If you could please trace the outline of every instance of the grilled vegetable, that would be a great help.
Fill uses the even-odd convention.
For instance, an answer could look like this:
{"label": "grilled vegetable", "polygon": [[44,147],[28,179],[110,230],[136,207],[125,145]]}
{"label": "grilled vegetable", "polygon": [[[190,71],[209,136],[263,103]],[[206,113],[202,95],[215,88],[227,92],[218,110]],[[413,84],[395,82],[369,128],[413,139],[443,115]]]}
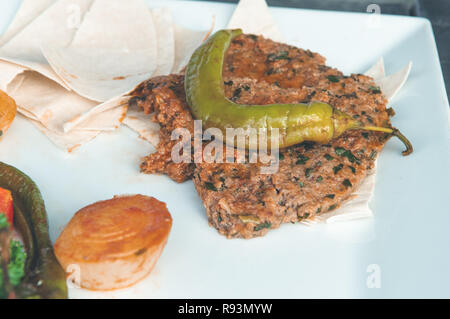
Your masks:
{"label": "grilled vegetable", "polygon": [[17,298],[67,298],[66,276],[64,271],[56,259],[53,250],[48,231],[48,225],[46,212],[43,200],[40,192],[36,185],[30,178],[20,171],[10,166],[0,162],[0,187],[10,190],[13,196],[14,208],[14,226],[22,236],[26,247],[27,257],[25,268],[25,277],[15,289],[14,293]]}
{"label": "grilled vegetable", "polygon": [[13,200],[12,195],[10,191],[6,189],[0,188],[0,215],[2,212],[5,216],[9,224],[12,226],[13,220]]}
{"label": "grilled vegetable", "polygon": [[0,90],[0,137],[8,130],[16,115],[17,111],[17,107],[15,101],[5,93],[4,92]]}
{"label": "grilled vegetable", "polygon": [[[409,155],[413,149],[411,144],[396,128],[365,126],[357,120],[325,103],[296,104],[250,105],[239,105],[226,98],[224,91],[224,85],[222,77],[222,71],[225,54],[233,38],[243,33],[241,29],[219,31],[195,51],[186,69],[185,82],[186,99],[194,117],[203,121],[204,128],[220,128],[225,136],[227,128],[257,129],[257,134],[261,134],[260,129],[266,129],[269,145],[274,129],[278,129],[278,144],[281,149],[306,141],[311,141],[321,143],[327,143],[334,138],[338,137],[348,130],[363,130],[384,132],[397,137],[405,144],[406,148],[402,155]],[[257,142],[254,146],[247,143],[246,148],[259,148],[259,137]]]}
{"label": "grilled vegetable", "polygon": [[159,201],[152,197],[140,195],[133,196],[117,196],[112,199],[95,203],[78,211],[70,221],[57,240],[54,247],[57,258],[66,270],[71,265],[77,265],[82,276],[78,283],[81,287],[93,290],[109,290],[129,287],[145,277],[152,271],[166,244],[172,225],[172,219],[165,203]]}
{"label": "grilled vegetable", "polygon": [[24,245],[19,241],[12,239],[12,235],[11,231],[12,226],[9,222],[5,214],[0,213],[0,292],[0,299],[5,298],[15,298],[14,286],[15,287],[19,285],[25,273],[25,262],[27,258]]}

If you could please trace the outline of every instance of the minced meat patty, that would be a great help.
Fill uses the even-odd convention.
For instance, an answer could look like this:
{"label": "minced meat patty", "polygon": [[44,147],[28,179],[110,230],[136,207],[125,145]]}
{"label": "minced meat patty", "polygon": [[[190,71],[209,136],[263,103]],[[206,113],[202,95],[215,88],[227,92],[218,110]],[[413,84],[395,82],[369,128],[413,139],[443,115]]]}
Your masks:
{"label": "minced meat patty", "polygon": [[[352,194],[373,167],[377,155],[386,142],[386,134],[374,132],[349,131],[325,145],[307,142],[281,150],[278,172],[271,174],[260,174],[261,164],[214,163],[180,164],[172,163],[171,150],[176,141],[171,141],[171,132],[176,128],[187,128],[193,134],[193,119],[185,100],[184,75],[171,75],[151,79],[141,84],[134,93],[130,103],[136,104],[147,113],[155,113],[153,120],[161,124],[160,141],[157,152],[145,158],[140,168],[146,173],[165,173],[178,182],[193,178],[195,186],[204,204],[210,225],[229,238],[250,238],[262,235],[286,222],[296,222],[335,209]],[[386,100],[371,78],[363,75],[344,76],[341,72],[325,65],[325,59],[318,54],[252,35],[242,35],[233,40],[227,54],[223,72],[226,96],[238,104],[304,103],[319,101],[327,103],[369,125],[385,126],[390,125],[389,116],[386,107]]]}

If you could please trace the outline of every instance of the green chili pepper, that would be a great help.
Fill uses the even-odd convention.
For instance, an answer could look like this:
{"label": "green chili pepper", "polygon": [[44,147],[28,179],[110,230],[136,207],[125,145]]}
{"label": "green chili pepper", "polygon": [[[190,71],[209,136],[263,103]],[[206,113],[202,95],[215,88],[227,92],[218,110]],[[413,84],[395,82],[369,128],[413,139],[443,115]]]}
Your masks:
{"label": "green chili pepper", "polygon": [[[259,129],[267,129],[267,139],[269,146],[273,130],[278,128],[279,138],[278,144],[281,149],[306,141],[322,143],[327,143],[332,139],[338,137],[346,131],[358,129],[372,131],[381,131],[397,137],[405,144],[406,149],[402,154],[407,155],[412,152],[412,145],[397,129],[393,128],[366,126],[344,113],[325,103],[316,102],[308,104],[239,105],[227,99],[224,93],[224,85],[222,77],[222,71],[226,52],[233,38],[243,33],[242,30],[220,30],[194,52],[187,67],[185,77],[185,89],[187,102],[195,118],[203,121],[204,128],[219,128],[225,134],[227,128],[257,129],[257,134],[261,133]],[[246,148],[254,148],[259,146],[246,144]]]}
{"label": "green chili pepper", "polygon": [[13,167],[0,162],[0,187],[10,190],[13,195],[14,205],[14,213],[15,227],[22,235],[27,252],[27,257],[25,273],[25,277],[15,290],[15,295],[19,298],[32,298],[59,299],[68,298],[65,272],[58,262],[54,254],[52,244],[49,236],[48,227],[47,216],[43,200],[40,192],[35,183],[26,175]]}

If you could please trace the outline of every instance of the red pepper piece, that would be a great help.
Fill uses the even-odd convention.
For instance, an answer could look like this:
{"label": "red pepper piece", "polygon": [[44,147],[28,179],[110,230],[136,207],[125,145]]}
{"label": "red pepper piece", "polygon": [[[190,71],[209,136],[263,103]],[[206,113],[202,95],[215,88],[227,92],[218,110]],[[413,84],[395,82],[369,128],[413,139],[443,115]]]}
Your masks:
{"label": "red pepper piece", "polygon": [[10,191],[6,189],[0,188],[0,213],[4,213],[6,216],[12,228],[13,222],[13,199],[12,195]]}

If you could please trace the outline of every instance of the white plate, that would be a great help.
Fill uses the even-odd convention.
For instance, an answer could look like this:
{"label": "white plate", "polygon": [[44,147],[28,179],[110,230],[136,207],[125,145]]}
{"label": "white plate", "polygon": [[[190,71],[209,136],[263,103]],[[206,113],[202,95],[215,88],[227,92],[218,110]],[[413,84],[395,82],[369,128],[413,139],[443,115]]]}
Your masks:
{"label": "white plate", "polygon": [[[70,297],[203,298],[239,298],[252,297],[275,298],[356,297],[450,297],[450,195],[449,191],[450,163],[448,104],[434,39],[429,22],[425,19],[382,15],[379,25],[374,28],[367,14],[345,13],[273,8],[273,14],[290,43],[319,52],[328,58],[328,63],[346,72],[363,72],[383,54],[388,72],[398,70],[412,60],[414,65],[408,82],[392,103],[397,113],[393,121],[414,144],[415,152],[407,158],[401,156],[402,145],[394,139],[389,142],[380,156],[375,198],[371,204],[376,215],[373,220],[309,227],[301,225],[286,225],[262,238],[250,240],[227,240],[208,226],[204,209],[191,182],[177,184],[166,177],[140,174],[138,168],[141,157],[148,154],[151,147],[126,128],[99,137],[73,154],[68,154],[58,149],[33,126],[20,117],[16,120],[0,145],[0,159],[23,170],[37,182],[45,199],[50,221],[52,241],[56,239],[63,227],[77,210],[95,201],[111,198],[115,194],[141,193],[151,195],[167,203],[174,220],[172,232],[167,246],[153,273],[145,280],[130,289],[105,293],[97,293],[71,288]],[[148,1],[152,8],[163,4],[171,7],[178,23],[195,28],[207,28],[212,14],[216,15],[216,29],[223,28],[233,12],[234,5],[191,1],[153,1]],[[10,20],[12,12],[0,11],[0,21]],[[370,288],[373,279],[379,275],[381,288]]]}

